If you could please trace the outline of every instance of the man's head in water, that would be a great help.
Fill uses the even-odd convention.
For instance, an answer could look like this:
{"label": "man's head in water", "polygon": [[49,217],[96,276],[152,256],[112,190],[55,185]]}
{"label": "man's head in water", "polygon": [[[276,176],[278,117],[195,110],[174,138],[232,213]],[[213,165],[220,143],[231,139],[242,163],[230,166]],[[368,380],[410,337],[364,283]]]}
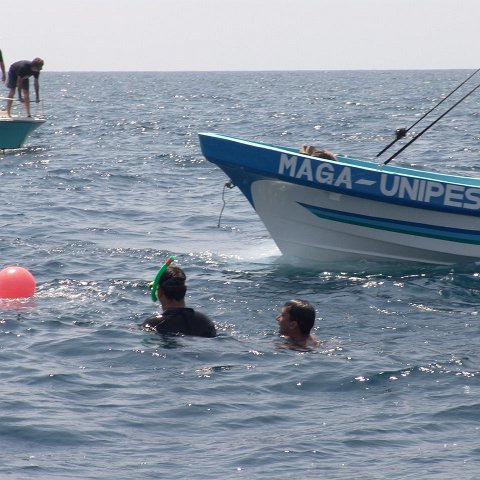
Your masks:
{"label": "man's head in water", "polygon": [[170,265],[163,274],[158,284],[157,290],[156,294],[162,305],[168,302],[183,303],[187,289],[186,283],[186,275],[180,267]]}
{"label": "man's head in water", "polygon": [[303,300],[295,299],[285,303],[280,313],[276,318],[279,325],[279,334],[289,338],[295,343],[301,346],[308,346],[308,344],[316,340],[310,332],[314,325],[315,321],[315,308],[308,302]]}

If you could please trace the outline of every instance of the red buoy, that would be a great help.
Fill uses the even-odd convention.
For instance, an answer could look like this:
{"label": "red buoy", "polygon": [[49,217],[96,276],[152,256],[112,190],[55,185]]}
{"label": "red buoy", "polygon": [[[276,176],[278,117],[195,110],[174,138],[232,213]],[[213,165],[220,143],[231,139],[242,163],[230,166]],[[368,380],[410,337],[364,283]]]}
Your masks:
{"label": "red buoy", "polygon": [[27,269],[17,266],[8,266],[0,271],[0,298],[7,299],[12,299],[30,297],[34,295],[35,293],[36,282],[34,277]]}

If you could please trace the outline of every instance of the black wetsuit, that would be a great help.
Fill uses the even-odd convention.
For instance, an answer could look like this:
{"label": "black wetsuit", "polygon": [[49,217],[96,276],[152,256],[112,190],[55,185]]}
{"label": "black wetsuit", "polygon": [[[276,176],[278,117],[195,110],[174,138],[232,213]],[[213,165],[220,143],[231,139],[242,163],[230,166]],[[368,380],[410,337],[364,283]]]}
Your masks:
{"label": "black wetsuit", "polygon": [[167,334],[180,334],[205,337],[216,337],[216,330],[214,324],[207,316],[190,308],[168,308],[161,314],[155,314],[148,318],[143,322],[142,327],[155,329],[158,333]]}

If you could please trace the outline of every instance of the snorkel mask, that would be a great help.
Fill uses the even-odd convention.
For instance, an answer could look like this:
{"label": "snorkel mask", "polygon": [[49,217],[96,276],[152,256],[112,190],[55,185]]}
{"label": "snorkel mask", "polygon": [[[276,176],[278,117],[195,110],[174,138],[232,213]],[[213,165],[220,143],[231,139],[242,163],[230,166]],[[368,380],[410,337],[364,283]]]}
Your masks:
{"label": "snorkel mask", "polygon": [[175,260],[175,256],[170,256],[163,265],[158,272],[151,286],[151,297],[153,302],[156,302],[158,300],[156,292],[157,292],[158,285],[162,277],[170,264]]}

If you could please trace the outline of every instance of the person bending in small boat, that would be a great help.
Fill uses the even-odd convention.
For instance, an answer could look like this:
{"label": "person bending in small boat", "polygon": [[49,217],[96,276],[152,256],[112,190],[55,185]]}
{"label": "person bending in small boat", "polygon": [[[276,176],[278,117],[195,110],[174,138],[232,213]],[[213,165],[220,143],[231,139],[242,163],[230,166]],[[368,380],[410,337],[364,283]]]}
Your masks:
{"label": "person bending in small boat", "polygon": [[304,300],[294,299],[285,303],[281,311],[276,317],[279,327],[279,334],[288,339],[292,347],[296,348],[309,349],[319,345],[319,341],[311,331],[315,322],[315,309],[310,303]]}
{"label": "person bending in small boat", "polygon": [[208,316],[191,308],[187,308],[185,304],[185,295],[187,290],[186,281],[186,275],[180,267],[169,265],[159,280],[156,295],[162,306],[162,313],[158,312],[146,319],[142,324],[142,328],[146,330],[154,330],[162,334],[179,334],[206,337],[216,337],[216,330],[214,324]]}
{"label": "person bending in small boat", "polygon": [[11,65],[8,72],[7,83],[6,85],[9,90],[7,105],[7,113],[10,118],[11,114],[11,111],[13,100],[15,96],[15,91],[18,89],[20,100],[24,102],[25,109],[28,117],[31,117],[30,107],[29,84],[29,77],[34,76],[34,86],[36,97],[36,102],[40,102],[39,91],[39,76],[44,64],[42,59],[37,57],[32,61],[25,60],[16,62]]}

